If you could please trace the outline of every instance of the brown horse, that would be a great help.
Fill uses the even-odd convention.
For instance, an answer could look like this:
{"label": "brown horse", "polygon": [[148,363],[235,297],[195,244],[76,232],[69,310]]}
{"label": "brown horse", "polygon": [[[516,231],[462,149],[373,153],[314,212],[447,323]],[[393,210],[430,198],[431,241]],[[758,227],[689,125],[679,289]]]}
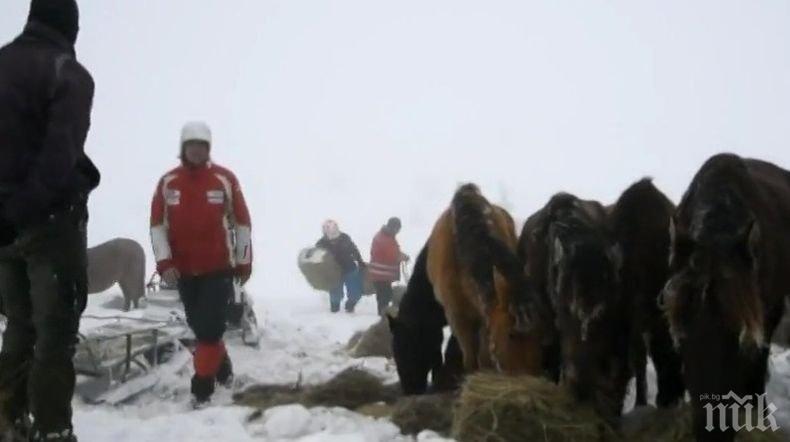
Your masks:
{"label": "brown horse", "polygon": [[443,308],[449,324],[462,350],[465,371],[469,373],[480,369],[495,368],[507,373],[540,374],[542,368],[540,326],[534,322],[530,312],[536,308],[522,265],[516,254],[516,237],[514,221],[507,211],[488,202],[475,185],[467,184],[458,190],[449,209],[442,214],[435,226],[428,242],[427,272],[437,300]]}

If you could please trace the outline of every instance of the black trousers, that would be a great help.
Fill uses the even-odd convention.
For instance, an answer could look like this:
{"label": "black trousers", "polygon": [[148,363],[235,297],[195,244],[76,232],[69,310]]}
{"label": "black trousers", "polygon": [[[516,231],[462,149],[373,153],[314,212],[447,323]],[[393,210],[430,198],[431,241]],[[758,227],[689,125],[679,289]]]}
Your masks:
{"label": "black trousers", "polygon": [[8,320],[0,356],[0,419],[12,422],[31,412],[35,420],[35,430],[43,433],[60,432],[71,427],[72,412],[71,405],[75,383],[73,359],[81,315],[86,305],[87,297],[87,274],[86,241],[87,209],[79,205],[51,216],[44,224],[19,232],[13,244],[0,250],[0,295],[4,312]]}
{"label": "black trousers", "polygon": [[384,314],[384,310],[389,306],[391,302],[393,297],[393,293],[392,282],[374,282],[374,287],[375,289],[379,315]]}
{"label": "black trousers", "polygon": [[222,339],[226,329],[226,322],[234,294],[233,276],[228,272],[188,277],[183,277],[179,282],[179,292],[184,305],[188,324],[195,334],[197,344],[194,356],[195,372],[191,382],[191,391],[199,403],[208,400],[214,392],[215,381],[226,382],[232,374],[232,364],[224,346]]}
{"label": "black trousers", "polygon": [[214,343],[221,340],[226,330],[226,322],[228,315],[229,306],[234,297],[233,277],[230,272],[223,272],[213,274],[194,276],[183,276],[179,282],[179,293],[184,306],[188,324],[193,331],[198,342]]}

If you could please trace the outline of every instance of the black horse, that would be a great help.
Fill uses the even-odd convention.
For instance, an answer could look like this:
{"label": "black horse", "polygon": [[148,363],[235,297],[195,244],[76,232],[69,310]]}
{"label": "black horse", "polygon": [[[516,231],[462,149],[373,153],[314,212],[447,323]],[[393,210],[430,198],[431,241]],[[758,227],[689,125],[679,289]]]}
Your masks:
{"label": "black horse", "polygon": [[425,394],[428,390],[428,377],[431,373],[433,390],[443,391],[457,388],[463,373],[463,365],[461,352],[455,337],[450,338],[444,356],[442,350],[444,339],[443,331],[447,323],[443,309],[435,298],[432,285],[427,274],[427,262],[428,248],[424,247],[416,260],[414,270],[399,308],[397,317],[388,314],[393,340],[393,352],[403,392],[407,395]]}

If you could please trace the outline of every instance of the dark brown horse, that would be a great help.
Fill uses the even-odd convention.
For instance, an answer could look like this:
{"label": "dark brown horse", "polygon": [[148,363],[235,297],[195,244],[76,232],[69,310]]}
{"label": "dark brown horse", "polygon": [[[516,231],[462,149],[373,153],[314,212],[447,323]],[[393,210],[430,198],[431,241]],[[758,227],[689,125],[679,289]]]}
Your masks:
{"label": "dark brown horse", "polygon": [[614,421],[621,412],[630,378],[637,373],[637,404],[646,404],[646,360],[648,348],[659,373],[659,406],[669,406],[678,401],[684,393],[679,358],[672,346],[667,324],[658,308],[658,297],[666,280],[669,240],[668,225],[673,209],[671,202],[646,179],[628,188],[613,206],[606,208],[597,202],[584,200],[565,193],[554,196],[545,207],[526,221],[519,243],[519,251],[534,286],[551,307],[550,321],[556,325],[554,344],[546,348],[547,373],[567,384],[580,400],[591,401],[604,416]]}
{"label": "dark brown horse", "polygon": [[539,280],[552,307],[558,345],[560,350],[561,382],[568,386],[579,400],[591,402],[602,415],[613,421],[620,415],[631,371],[629,363],[630,327],[627,312],[628,303],[624,300],[618,279],[622,261],[621,253],[609,228],[606,208],[596,202],[582,200],[570,194],[558,194],[540,212],[527,221],[520,240],[530,276]]}
{"label": "dark brown horse", "polygon": [[545,206],[526,220],[519,238],[518,251],[519,257],[525,266],[525,271],[541,307],[540,312],[544,323],[551,325],[544,336],[543,350],[544,374],[556,382],[560,381],[562,362],[559,333],[556,328],[557,318],[557,310],[551,295],[552,263],[552,251],[554,244],[550,237],[552,226],[566,219],[575,218],[589,223],[593,217],[602,220],[605,216],[602,206],[596,202],[580,200],[571,194],[561,193],[551,198]]}
{"label": "dark brown horse", "polygon": [[682,375],[680,356],[674,348],[670,335],[668,322],[659,307],[659,297],[668,277],[668,269],[670,238],[669,225],[675,208],[671,201],[646,178],[628,188],[609,210],[609,223],[622,255],[622,265],[619,274],[619,280],[624,301],[627,305],[624,310],[631,322],[631,352],[629,356],[637,382],[636,406],[645,405],[647,401],[647,384],[646,369],[648,353],[655,364],[657,376],[657,393],[656,404],[660,407],[669,407],[681,400],[685,390]]}
{"label": "dark brown horse", "polygon": [[[684,376],[692,399],[695,435],[699,441],[732,441],[735,435],[729,411],[725,416],[725,428],[719,428],[719,413],[733,404],[732,392],[740,397],[764,394],[767,372],[768,344],[783,314],[785,298],[790,291],[790,272],[786,269],[790,259],[790,173],[770,163],[722,153],[709,159],[695,176],[674,217],[670,279],[665,289],[664,297],[673,336],[680,349],[684,365]],[[714,416],[707,416],[710,409]]]}

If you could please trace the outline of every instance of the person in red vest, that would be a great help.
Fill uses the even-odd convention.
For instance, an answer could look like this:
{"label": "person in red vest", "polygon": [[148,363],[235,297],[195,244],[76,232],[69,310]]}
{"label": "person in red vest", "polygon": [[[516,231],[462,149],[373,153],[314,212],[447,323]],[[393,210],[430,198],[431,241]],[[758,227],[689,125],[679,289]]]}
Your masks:
{"label": "person in red vest", "polygon": [[396,238],[401,229],[401,219],[394,217],[389,219],[386,225],[382,227],[373,240],[371,250],[371,261],[368,267],[368,276],[373,283],[376,293],[379,315],[384,314],[384,310],[389,306],[393,296],[392,283],[400,279],[400,264],[409,260],[408,255],[402,253]]}
{"label": "person in red vest", "polygon": [[197,345],[194,357],[195,374],[190,385],[196,407],[209,402],[215,388],[215,381],[227,386],[232,380],[232,365],[223,341],[228,307],[234,297],[234,278],[244,285],[250,279],[252,269],[251,226],[250,216],[238,181],[232,172],[210,161],[212,138],[210,129],[205,123],[195,122],[184,125],[181,136],[181,165],[165,174],[158,183],[153,199],[151,213],[151,237],[158,271],[166,285],[177,286],[184,305],[188,324],[195,334]]}

